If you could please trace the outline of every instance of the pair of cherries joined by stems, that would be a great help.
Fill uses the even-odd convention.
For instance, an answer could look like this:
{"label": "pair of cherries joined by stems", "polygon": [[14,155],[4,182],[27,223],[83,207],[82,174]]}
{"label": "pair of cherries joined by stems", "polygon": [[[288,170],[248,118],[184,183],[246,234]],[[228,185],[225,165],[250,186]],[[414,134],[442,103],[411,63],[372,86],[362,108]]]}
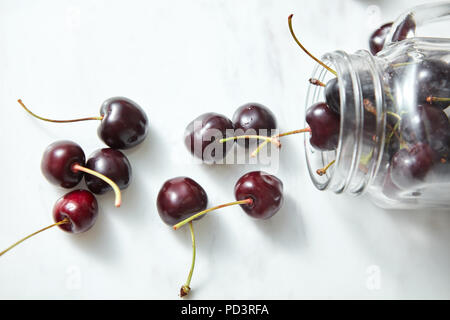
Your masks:
{"label": "pair of cherries joined by stems", "polygon": [[72,188],[79,184],[84,176],[88,190],[75,190],[66,194],[55,203],[53,210],[53,216],[55,223],[36,232],[22,239],[0,253],[0,256],[28,238],[54,226],[59,226],[62,230],[72,233],[79,233],[87,231],[94,225],[98,212],[98,204],[94,194],[103,194],[112,189],[115,194],[115,206],[119,207],[122,202],[121,191],[129,186],[131,180],[132,170],[128,158],[117,148],[128,149],[137,145],[145,139],[148,131],[148,121],[145,112],[134,102],[126,98],[120,97],[106,100],[101,106],[101,118],[83,118],[72,120],[52,120],[38,116],[30,111],[20,100],[18,101],[24,109],[35,117],[50,122],[63,123],[97,119],[103,121],[98,131],[99,135],[111,148],[99,149],[92,154],[87,161],[83,149],[74,142],[66,140],[54,142],[46,148],[41,161],[41,171],[48,181],[63,188]]}
{"label": "pair of cherries joined by stems", "polygon": [[201,218],[207,213],[222,208],[234,205],[240,205],[244,212],[250,216],[257,219],[268,219],[277,213],[280,209],[283,203],[283,183],[276,176],[260,171],[255,171],[244,174],[236,183],[234,189],[234,193],[236,201],[209,208],[207,210],[208,200],[206,191],[195,181],[188,177],[178,177],[167,180],[160,189],[157,199],[157,209],[161,219],[168,225],[172,226],[175,231],[186,224],[189,224],[192,242],[193,251],[191,267],[189,273],[186,283],[180,288],[180,296],[184,298],[191,290],[190,285],[195,263],[196,248],[193,221]]}

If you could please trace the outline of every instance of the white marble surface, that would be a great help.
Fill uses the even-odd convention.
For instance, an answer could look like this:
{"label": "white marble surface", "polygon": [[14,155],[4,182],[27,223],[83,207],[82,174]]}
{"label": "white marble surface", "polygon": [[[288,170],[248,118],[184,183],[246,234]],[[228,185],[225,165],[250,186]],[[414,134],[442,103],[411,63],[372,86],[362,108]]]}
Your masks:
{"label": "white marble surface", "polygon": [[[36,236],[0,258],[0,299],[177,299],[178,288],[185,281],[190,263],[191,247],[188,229],[173,231],[160,220],[155,205],[157,192],[166,179],[180,175],[190,175],[207,189],[211,205],[232,201],[234,182],[244,173],[259,166],[203,166],[190,163],[181,138],[186,123],[203,112],[214,111],[231,116],[236,107],[248,101],[260,102],[272,108],[277,116],[281,130],[299,128],[302,123],[307,81],[314,64],[291,40],[287,26],[287,16],[293,12],[295,29],[307,47],[317,55],[336,49],[350,51],[367,47],[368,36],[375,27],[394,18],[409,6],[424,1],[261,1],[187,1],[183,0],[157,1],[48,1],[0,0],[0,139],[2,182],[0,186],[0,247],[6,247],[19,238],[51,223],[51,210],[56,199],[67,192],[47,183],[40,171],[40,158],[45,147],[57,139],[71,139],[81,144],[87,154],[103,146],[96,134],[96,122],[59,125],[41,122],[28,116],[15,101],[20,98],[39,114],[60,118],[96,115],[103,99],[121,94],[139,102],[147,111],[151,124],[149,137],[142,146],[126,153],[133,165],[134,181],[124,193],[124,204],[119,210],[114,208],[112,194],[99,197],[101,209],[96,225],[87,233],[73,236],[53,229]],[[284,208],[269,221],[253,221],[237,207],[224,209],[196,223],[197,245],[197,263],[192,282],[191,299],[268,299],[352,298],[371,299],[450,298],[450,212],[381,211],[365,198],[352,198],[317,191],[310,182],[303,154],[301,136],[284,139],[279,168],[274,173],[284,181],[286,198]]]}

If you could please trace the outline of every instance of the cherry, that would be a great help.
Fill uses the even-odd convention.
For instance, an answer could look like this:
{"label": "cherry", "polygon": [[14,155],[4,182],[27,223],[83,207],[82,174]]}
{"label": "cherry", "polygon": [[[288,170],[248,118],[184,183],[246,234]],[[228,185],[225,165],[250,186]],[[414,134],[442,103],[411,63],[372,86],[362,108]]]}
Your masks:
{"label": "cherry", "polygon": [[400,41],[405,40],[410,33],[415,31],[416,25],[412,14],[409,14],[397,27],[393,34],[392,41]]}
{"label": "cherry", "polygon": [[53,210],[53,216],[56,223],[60,222],[67,218],[68,223],[60,224],[59,227],[63,230],[72,233],[81,233],[90,229],[95,223],[98,213],[98,204],[94,195],[90,192],[86,190],[77,190],[70,192],[59,199],[55,204]]}
{"label": "cherry", "polygon": [[373,55],[375,55],[380,51],[382,50],[385,42],[386,37],[389,32],[390,31],[393,24],[392,21],[381,26],[376,30],[372,33],[369,39],[369,44],[370,50]]}
{"label": "cherry", "polygon": [[313,147],[319,150],[327,151],[336,149],[339,141],[340,123],[340,116],[329,108],[327,104],[323,102],[319,102],[308,108],[306,112],[306,121],[309,125],[311,130],[311,135],[310,142]]}
{"label": "cherry", "polygon": [[[384,24],[377,29],[370,35],[369,40],[369,47],[372,54],[375,55],[383,49],[386,38],[388,34],[391,30],[393,23],[389,22]],[[392,39],[393,42],[400,41],[406,39],[409,33],[415,31],[416,26],[414,21],[412,15],[409,15],[399,24],[394,32]]]}
{"label": "cherry", "polygon": [[49,181],[64,188],[71,188],[76,186],[80,182],[83,177],[83,172],[72,170],[72,166],[77,163],[83,165],[85,162],[85,156],[84,152],[80,146],[72,141],[63,140],[52,143],[48,146],[44,152],[41,163],[41,168],[42,172],[47,179]]}
{"label": "cherry", "polygon": [[166,181],[161,188],[158,194],[157,201],[157,209],[162,221],[169,225],[173,225],[189,217],[197,212],[205,209],[208,202],[208,198],[204,189],[194,180],[188,177],[176,177]]}
{"label": "cherry", "polygon": [[327,83],[325,87],[325,94],[326,102],[330,109],[335,112],[335,113],[340,114],[340,95],[338,82],[337,78],[331,78]]}
{"label": "cherry", "polygon": [[138,104],[131,100],[124,97],[113,97],[105,101],[100,108],[100,116],[83,118],[68,120],[54,120],[38,116],[29,110],[19,98],[18,103],[31,115],[41,120],[57,123],[65,123],[92,120],[101,120],[98,132],[99,137],[110,147],[116,149],[129,149],[141,143],[146,137],[148,133],[148,121],[146,113]]}
{"label": "cherry", "polygon": [[433,150],[440,154],[444,154],[448,152],[448,148],[450,141],[450,123],[448,118],[444,111],[437,107],[425,105],[419,105],[416,110],[411,111],[404,116],[402,120],[402,129],[401,133],[404,140],[410,143],[423,142],[427,142]]}
{"label": "cherry", "polygon": [[117,149],[129,149],[141,143],[146,137],[148,133],[148,120],[145,112],[138,104],[131,100],[123,97],[115,97],[106,100],[101,106],[100,113],[103,119],[98,129],[98,134],[105,143],[112,148]]}
{"label": "cherry", "polygon": [[[263,105],[258,103],[248,103],[239,107],[234,113],[232,119],[236,132],[242,132],[242,134],[268,135],[277,128],[277,123],[274,115],[270,109]],[[248,149],[250,145],[249,139],[244,139],[242,140],[238,140],[238,143]]]}
{"label": "cherry", "polygon": [[[428,59],[417,62],[413,61],[395,64],[389,67],[386,72],[387,76],[387,80],[391,88],[396,88],[395,84],[398,78],[408,77],[414,79],[414,83],[410,85],[416,92],[416,104],[430,104],[444,109],[450,105],[450,65],[444,61],[432,59]],[[396,90],[404,90],[400,88]]]}
{"label": "cherry", "polygon": [[261,171],[254,171],[246,174],[239,179],[236,184],[234,189],[236,201],[248,199],[252,199],[251,203],[239,205],[251,217],[259,219],[268,219],[278,212],[283,202],[283,183],[276,177]]}
{"label": "cherry", "polygon": [[[172,225],[181,221],[206,208],[208,200],[205,190],[195,181],[188,177],[176,177],[166,181],[161,188],[158,194],[157,201],[157,209],[161,219],[168,225]],[[182,297],[187,295],[191,291],[190,284],[195,264],[196,249],[193,225],[191,220],[189,224],[191,236],[193,252],[191,268],[186,283],[180,288],[180,296]]]}
{"label": "cherry", "polygon": [[94,195],[86,190],[75,190],[68,193],[56,201],[53,210],[53,215],[55,223],[50,225],[35,232],[18,241],[0,253],[1,256],[19,244],[28,239],[41,232],[56,226],[69,233],[79,233],[87,231],[94,225],[98,214],[98,204]]}
{"label": "cherry", "polygon": [[[104,175],[85,166],[85,156],[83,151],[79,145],[74,142],[66,140],[62,140],[53,143],[48,146],[43,155],[41,163],[41,169],[43,174],[47,179],[50,182],[65,188],[71,188],[77,185],[81,180],[84,174],[87,173],[101,179],[111,186],[115,193],[116,199],[115,204],[118,208],[121,204],[121,194],[119,186],[109,178]],[[113,172],[115,168],[119,168],[116,163],[112,163],[112,157],[104,158],[103,165],[100,169],[112,174],[115,176],[121,176]],[[106,158],[110,163],[111,167],[106,170]],[[121,161],[125,161],[122,157]]]}
{"label": "cherry", "polygon": [[427,103],[445,109],[450,105],[450,65],[444,61],[438,60],[426,60],[420,62],[416,67],[410,66],[415,69],[416,77],[415,77],[418,90],[418,102],[423,104]]}
{"label": "cherry", "polygon": [[209,112],[199,116],[188,124],[185,131],[185,144],[189,151],[196,157],[201,159],[206,163],[214,163],[224,159],[234,142],[221,144],[217,140],[227,136],[227,130],[234,130],[234,126],[231,120],[221,114]]}
{"label": "cherry", "polygon": [[[121,190],[126,189],[129,185],[131,181],[132,171],[131,165],[128,159],[121,151],[109,148],[104,148],[94,152],[89,158],[86,163],[86,167],[108,177],[116,183]],[[87,186],[90,191],[96,194],[103,194],[112,189],[111,186],[102,179],[92,175],[85,175],[85,181]]]}
{"label": "cherry", "polygon": [[425,178],[433,165],[433,160],[435,157],[434,152],[428,144],[420,142],[408,149],[404,148],[400,149],[393,157],[391,161],[391,178],[393,183],[400,188],[404,188],[406,189],[419,183],[424,181]]}

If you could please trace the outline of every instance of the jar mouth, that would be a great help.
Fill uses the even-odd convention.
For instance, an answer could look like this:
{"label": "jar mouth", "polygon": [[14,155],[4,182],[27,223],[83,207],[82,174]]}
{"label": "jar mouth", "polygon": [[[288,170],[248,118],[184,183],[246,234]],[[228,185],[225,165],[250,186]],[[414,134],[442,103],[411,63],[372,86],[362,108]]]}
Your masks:
{"label": "jar mouth", "polygon": [[[316,188],[320,190],[330,189],[336,193],[347,192],[354,195],[361,195],[374,178],[378,170],[383,152],[384,138],[385,117],[383,87],[380,72],[376,65],[375,59],[368,51],[360,50],[351,55],[341,51],[335,51],[324,55],[320,58],[323,63],[336,71],[339,96],[339,114],[340,122],[337,149],[329,151],[316,150],[310,143],[310,135],[305,135],[304,142],[305,152],[309,173],[312,181]],[[327,103],[326,94],[326,86],[310,84],[307,93],[305,110],[316,103],[322,102]],[[311,76],[326,85],[335,75],[321,65],[316,65]],[[316,170],[328,167],[324,174],[319,175]],[[308,126],[305,116],[305,126]]]}
{"label": "jar mouth", "polygon": [[[342,128],[340,128],[339,141],[336,150],[326,151],[319,150],[312,146],[310,142],[311,134],[304,134],[304,142],[306,161],[311,180],[317,189],[322,190],[326,190],[332,181],[334,169],[338,164],[341,136]],[[307,91],[305,107],[305,115],[308,108],[314,104],[320,102],[326,102],[325,95],[325,87],[319,85],[315,85],[310,83]],[[322,66],[317,64],[313,70],[311,77],[312,79],[316,79],[325,84],[335,76]],[[334,68],[329,55],[323,55],[320,60],[328,66]],[[334,161],[333,165],[329,167],[323,175],[317,174],[317,170],[325,167],[332,162]],[[304,127],[308,127],[309,125],[306,121],[306,116],[304,122]],[[342,127],[342,120],[340,124]]]}

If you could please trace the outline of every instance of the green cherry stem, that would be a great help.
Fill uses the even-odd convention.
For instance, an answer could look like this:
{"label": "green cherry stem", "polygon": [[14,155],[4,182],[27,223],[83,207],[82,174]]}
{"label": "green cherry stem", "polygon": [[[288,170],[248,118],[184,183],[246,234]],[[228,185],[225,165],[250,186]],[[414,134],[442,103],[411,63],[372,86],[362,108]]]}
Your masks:
{"label": "green cherry stem", "polygon": [[222,208],[234,205],[243,204],[250,204],[254,203],[252,198],[248,198],[246,199],[232,202],[213,207],[210,208],[197,213],[182,221],[174,225],[173,228],[175,230],[179,229],[179,228],[197,218],[209,212]]}
{"label": "green cherry stem", "polygon": [[438,97],[430,96],[426,98],[426,100],[428,103],[437,102],[450,102],[450,98],[442,97]]}
{"label": "green cherry stem", "polygon": [[263,140],[266,142],[270,142],[276,145],[277,147],[281,147],[281,143],[277,140],[272,137],[256,135],[239,135],[241,136],[236,136],[225,138],[220,139],[219,141],[220,143],[224,143],[232,140],[245,139],[254,139]]}
{"label": "green cherry stem", "polygon": [[180,297],[183,297],[187,295],[190,291],[191,290],[190,285],[195,265],[196,253],[195,235],[194,233],[193,224],[191,220],[189,223],[191,237],[192,245],[192,258],[191,267],[185,284],[181,287],[180,292]]}
{"label": "green cherry stem", "polygon": [[46,118],[39,116],[28,109],[22,101],[21,99],[17,99],[18,103],[22,106],[24,110],[34,117],[44,121],[56,123],[66,123],[83,121],[92,120],[103,120],[103,118],[102,116],[96,117],[89,117],[76,119],[68,120],[55,120]]}
{"label": "green cherry stem", "polygon": [[288,21],[289,29],[293,38],[298,45],[299,45],[302,50],[314,60],[322,66],[327,70],[333,74],[337,77],[337,72],[329,67],[324,63],[311,54],[300,42],[297,38],[293,30],[292,24],[292,20],[293,14],[292,14],[288,17]]}
{"label": "green cherry stem", "polygon": [[310,78],[309,80],[310,84],[317,86],[326,87],[326,85],[322,82],[319,80],[315,78]]}
{"label": "green cherry stem", "polygon": [[0,251],[0,256],[1,256],[15,247],[24,241],[42,232],[55,226],[61,225],[64,224],[69,223],[69,219],[67,218],[65,218],[65,219],[41,229],[27,236],[16,242],[12,245],[6,249],[1,252]]}
{"label": "green cherry stem", "polygon": [[[295,130],[279,134],[273,136],[269,138],[271,139],[275,139],[278,141],[279,138],[282,137],[294,134],[309,132],[311,132],[311,130],[308,126],[307,128]],[[251,154],[251,157],[255,157],[260,151],[269,141],[270,140],[266,140],[258,146]]]}
{"label": "green cherry stem", "polygon": [[335,163],[335,160],[332,160],[331,162],[327,164],[324,168],[318,169],[317,168],[316,173],[320,176],[324,175],[329,168]]}
{"label": "green cherry stem", "polygon": [[82,166],[78,164],[74,164],[72,167],[72,171],[76,172],[81,171],[95,176],[101,179],[107,183],[111,186],[115,194],[115,206],[120,208],[122,201],[121,193],[120,189],[116,183],[109,178],[100,173],[90,169]]}

